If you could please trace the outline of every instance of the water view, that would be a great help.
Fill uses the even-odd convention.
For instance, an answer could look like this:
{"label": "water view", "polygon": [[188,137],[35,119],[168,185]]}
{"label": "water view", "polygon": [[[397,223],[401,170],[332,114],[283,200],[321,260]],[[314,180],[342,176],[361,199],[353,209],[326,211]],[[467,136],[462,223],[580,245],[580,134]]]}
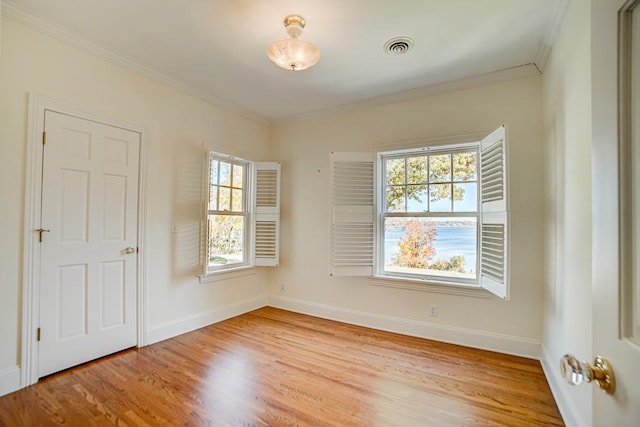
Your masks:
{"label": "water view", "polygon": [[[450,262],[455,257],[464,256],[464,273],[454,274],[458,276],[475,278],[477,254],[477,226],[467,218],[461,222],[436,220],[432,222],[435,233],[429,244],[433,250],[426,252],[432,255],[428,261],[429,264]],[[402,252],[399,242],[408,236],[401,225],[395,225],[386,224],[385,229],[384,244],[385,266],[386,270],[425,273],[421,270],[428,269],[430,274],[451,275],[449,271],[431,271],[429,267],[414,268],[408,268],[398,265],[397,261]]]}

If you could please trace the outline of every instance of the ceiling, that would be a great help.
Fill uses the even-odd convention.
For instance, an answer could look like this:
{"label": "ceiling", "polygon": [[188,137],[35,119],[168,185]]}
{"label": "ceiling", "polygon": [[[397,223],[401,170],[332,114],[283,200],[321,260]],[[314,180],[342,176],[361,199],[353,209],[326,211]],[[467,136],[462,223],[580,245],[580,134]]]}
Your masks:
{"label": "ceiling", "polygon": [[[65,41],[199,96],[215,104],[269,124],[275,124],[356,106],[378,103],[399,93],[406,97],[454,82],[468,81],[507,70],[528,70],[535,73],[544,66],[554,32],[568,0],[98,0],[5,0],[2,6],[4,14]],[[306,27],[301,38],[315,44],[322,51],[319,63],[306,71],[292,72],[277,68],[266,56],[266,48],[272,42],[286,37],[282,19],[293,12],[306,18]],[[413,49],[404,55],[388,55],[383,48],[385,41],[396,36],[408,36],[416,40]]]}

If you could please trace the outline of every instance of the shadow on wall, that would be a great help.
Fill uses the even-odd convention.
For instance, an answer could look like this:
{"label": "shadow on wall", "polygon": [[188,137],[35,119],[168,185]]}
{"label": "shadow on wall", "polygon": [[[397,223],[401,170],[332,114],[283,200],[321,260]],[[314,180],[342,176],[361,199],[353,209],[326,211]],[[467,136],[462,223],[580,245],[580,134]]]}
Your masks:
{"label": "shadow on wall", "polygon": [[202,199],[203,172],[205,159],[203,150],[199,147],[178,144],[174,157],[174,165],[173,208],[171,220],[172,275],[173,279],[193,278],[201,273],[200,262],[201,255],[200,250],[201,232],[200,221],[203,208]]}
{"label": "shadow on wall", "polygon": [[546,312],[551,313],[555,316],[561,316],[560,312],[564,306],[563,297],[565,277],[563,277],[566,254],[563,249],[564,241],[561,234],[566,221],[564,201],[565,199],[564,166],[566,155],[566,150],[564,136],[561,132],[565,125],[563,112],[551,124],[547,133],[545,152],[545,184],[546,188],[545,203],[546,238],[545,247],[545,296]]}

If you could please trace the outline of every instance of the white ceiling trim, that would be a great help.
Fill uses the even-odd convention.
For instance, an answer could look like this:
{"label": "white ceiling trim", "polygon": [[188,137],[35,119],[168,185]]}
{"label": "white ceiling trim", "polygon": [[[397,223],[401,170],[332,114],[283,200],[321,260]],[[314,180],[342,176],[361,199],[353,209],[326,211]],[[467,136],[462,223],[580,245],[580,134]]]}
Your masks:
{"label": "white ceiling trim", "polygon": [[272,121],[274,127],[286,125],[290,123],[323,117],[336,113],[377,106],[427,97],[439,94],[477,87],[540,74],[540,72],[536,64],[531,63],[487,73],[462,79],[429,85],[377,97],[370,98],[363,100],[313,112]]}
{"label": "white ceiling trim", "polygon": [[260,115],[223,100],[214,97],[191,86],[144,66],[113,51],[104,48],[64,28],[38,18],[21,8],[11,0],[2,2],[1,14],[5,16],[65,43],[149,78],[180,90],[205,101],[213,105],[269,127],[276,127],[296,122],[327,116],[332,114],[431,96],[438,94],[471,88],[539,74],[543,68],[549,55],[554,38],[563,16],[568,0],[560,0],[554,24],[549,26],[543,41],[540,46],[535,63],[531,63],[457,80],[433,84],[386,95],[370,98],[280,119],[270,120]]}
{"label": "white ceiling trim", "polygon": [[554,20],[545,30],[544,36],[541,42],[536,55],[535,63],[539,70],[543,72],[549,57],[559,29],[564,17],[569,0],[560,0],[558,3],[554,12]]}
{"label": "white ceiling trim", "polygon": [[220,108],[237,114],[266,126],[270,124],[268,119],[230,103],[211,96],[177,80],[143,66],[136,62],[91,42],[64,28],[42,20],[22,9],[11,2],[5,1],[2,6],[1,14],[7,17],[67,44],[73,46],[98,57],[159,82],[178,89]]}

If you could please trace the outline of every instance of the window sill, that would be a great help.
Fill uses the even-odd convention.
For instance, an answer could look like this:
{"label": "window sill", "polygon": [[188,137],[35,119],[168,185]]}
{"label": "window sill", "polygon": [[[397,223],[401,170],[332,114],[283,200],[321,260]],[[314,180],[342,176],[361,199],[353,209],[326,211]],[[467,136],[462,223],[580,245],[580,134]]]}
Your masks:
{"label": "window sill", "polygon": [[422,291],[458,295],[489,299],[494,295],[477,285],[464,285],[452,283],[406,278],[378,275],[380,276],[373,276],[369,278],[369,284],[373,286],[389,287],[394,288]]}
{"label": "window sill", "polygon": [[257,268],[254,266],[243,266],[241,267],[231,268],[227,269],[219,270],[214,271],[198,276],[201,284],[221,281],[234,278],[253,275],[257,274]]}

